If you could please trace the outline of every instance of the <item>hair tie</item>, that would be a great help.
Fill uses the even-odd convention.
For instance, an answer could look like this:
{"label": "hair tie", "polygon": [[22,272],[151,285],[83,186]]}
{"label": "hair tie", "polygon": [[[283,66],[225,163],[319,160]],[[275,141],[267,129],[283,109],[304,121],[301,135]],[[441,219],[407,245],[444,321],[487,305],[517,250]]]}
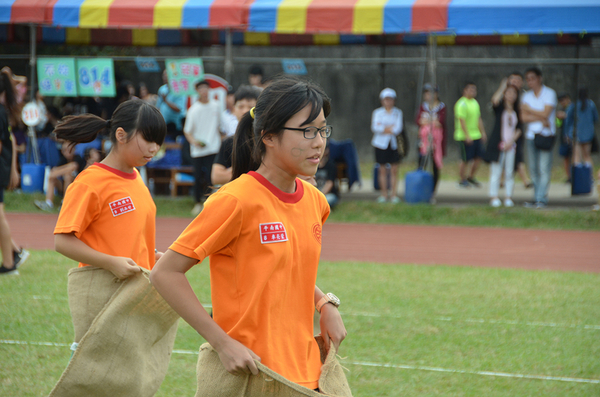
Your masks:
{"label": "hair tie", "polygon": [[110,129],[111,123],[111,119],[107,120],[106,121],[106,128],[109,129]]}
{"label": "hair tie", "polygon": [[254,118],[255,120],[255,112],[254,114],[255,107],[252,107],[249,112],[249,113],[253,120]]}

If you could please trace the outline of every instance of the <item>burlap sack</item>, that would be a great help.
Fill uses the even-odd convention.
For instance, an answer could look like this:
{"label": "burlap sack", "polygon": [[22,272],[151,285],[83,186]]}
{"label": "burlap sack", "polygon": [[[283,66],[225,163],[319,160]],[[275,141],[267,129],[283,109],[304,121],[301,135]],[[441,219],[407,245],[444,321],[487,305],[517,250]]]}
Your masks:
{"label": "burlap sack", "polygon": [[50,395],[58,397],[76,396],[97,397],[154,396],[166,374],[176,334],[178,316],[151,285],[146,270],[123,281],[116,279],[112,273],[103,269],[91,267],[70,269],[68,280],[69,301],[75,332],[75,340],[79,344],[71,360]]}
{"label": "burlap sack", "polygon": [[336,357],[336,351],[332,343],[328,354],[324,351],[322,338],[318,336],[317,341],[321,350],[321,360],[323,364],[319,382],[320,393],[306,388],[288,380],[259,362],[256,362],[259,370],[259,375],[232,375],[226,371],[217,353],[210,344],[206,343],[201,346],[197,366],[197,388],[196,397],[263,397],[267,396],[290,397],[310,396],[317,397],[329,396],[334,397],[353,397],[342,367]]}

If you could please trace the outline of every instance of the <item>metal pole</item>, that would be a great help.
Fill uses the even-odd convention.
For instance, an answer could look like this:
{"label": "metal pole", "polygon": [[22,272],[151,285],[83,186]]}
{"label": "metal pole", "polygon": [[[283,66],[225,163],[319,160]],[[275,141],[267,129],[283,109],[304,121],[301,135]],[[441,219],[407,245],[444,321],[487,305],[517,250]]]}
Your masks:
{"label": "metal pole", "polygon": [[229,83],[231,83],[231,79],[233,71],[232,43],[232,33],[230,28],[227,28],[225,32],[226,36],[225,51],[225,58],[224,69],[225,79]]}
{"label": "metal pole", "polygon": [[[30,52],[31,50],[30,59],[30,100],[35,102],[35,85],[36,57],[36,46],[37,42],[36,37],[37,29],[35,25],[31,23],[30,28]],[[30,140],[31,147],[33,154],[34,164],[40,164],[40,156],[37,141],[36,133],[33,127],[28,127],[28,136]]]}

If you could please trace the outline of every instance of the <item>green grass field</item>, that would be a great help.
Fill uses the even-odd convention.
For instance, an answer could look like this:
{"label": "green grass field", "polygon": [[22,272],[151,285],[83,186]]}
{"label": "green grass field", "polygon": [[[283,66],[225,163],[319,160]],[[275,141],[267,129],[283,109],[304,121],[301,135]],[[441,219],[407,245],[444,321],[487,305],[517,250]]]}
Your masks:
{"label": "green grass field", "polygon": [[[320,267],[318,283],[323,290],[336,292],[343,300],[342,311],[349,334],[340,351],[355,396],[578,396],[600,396],[600,297],[598,290],[600,274],[451,267],[445,266],[385,265],[368,263],[323,262]],[[67,364],[70,354],[68,346],[72,340],[72,327],[67,303],[66,272],[74,263],[54,252],[35,251],[27,264],[20,270],[21,276],[0,277],[0,296],[3,303],[0,309],[0,396],[15,397],[47,395]],[[157,396],[193,396],[195,389],[195,354],[174,353],[167,376]],[[208,266],[200,266],[187,273],[201,301],[210,302]],[[179,328],[175,349],[194,352],[204,341],[183,321]],[[6,340],[61,343],[65,346],[7,344]],[[519,375],[555,377],[563,380],[526,378]],[[480,372],[507,374],[511,376],[494,376]]]}

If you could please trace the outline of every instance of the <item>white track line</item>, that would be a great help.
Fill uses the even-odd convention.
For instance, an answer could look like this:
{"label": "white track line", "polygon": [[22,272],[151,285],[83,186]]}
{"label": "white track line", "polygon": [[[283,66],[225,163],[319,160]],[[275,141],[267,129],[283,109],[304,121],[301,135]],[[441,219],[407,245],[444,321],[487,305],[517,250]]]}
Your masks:
{"label": "white track line", "polygon": [[[435,317],[434,320],[451,322],[451,321],[472,323],[491,324],[518,325],[541,327],[568,328],[574,328],[596,330],[600,330],[600,325],[571,324],[536,322],[522,322],[511,320],[497,320],[489,319],[491,320],[481,319],[461,319],[450,317]],[[365,313],[357,312],[353,313],[349,312],[342,312],[341,315],[352,316],[375,317],[404,318],[407,318],[407,316],[388,314]]]}
{"label": "white track line", "polygon": [[600,379],[589,379],[565,377],[561,377],[540,375],[534,375],[518,374],[498,372],[482,371],[455,370],[453,369],[441,368],[422,366],[401,365],[389,364],[382,364],[367,362],[346,362],[343,364],[349,364],[374,367],[380,367],[402,369],[416,370],[451,373],[469,374],[485,376],[489,376],[513,378],[558,381],[583,383],[600,384]]}
{"label": "white track line", "polygon": [[[590,379],[552,376],[519,374],[485,371],[473,371],[454,369],[421,366],[385,364],[355,361],[357,362],[343,362],[347,364],[372,367],[389,368],[415,370],[438,372],[464,374],[469,374],[483,376],[488,376],[514,378],[539,380],[568,382],[583,383],[600,384],[600,379]],[[72,344],[65,343],[43,342],[34,342],[11,340],[0,340],[0,344],[25,345],[64,347],[68,347]],[[191,355],[197,355],[199,351],[173,349],[173,353]]]}

